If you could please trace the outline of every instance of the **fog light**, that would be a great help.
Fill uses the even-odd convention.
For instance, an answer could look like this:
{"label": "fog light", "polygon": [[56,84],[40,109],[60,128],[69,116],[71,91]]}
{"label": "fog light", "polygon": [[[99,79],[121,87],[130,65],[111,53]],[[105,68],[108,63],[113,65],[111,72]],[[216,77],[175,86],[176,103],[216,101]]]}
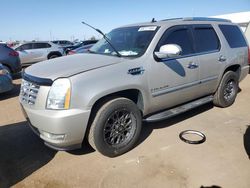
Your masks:
{"label": "fog light", "polygon": [[40,130],[41,136],[52,140],[64,140],[65,136],[65,134],[56,134],[50,133],[43,131]]}

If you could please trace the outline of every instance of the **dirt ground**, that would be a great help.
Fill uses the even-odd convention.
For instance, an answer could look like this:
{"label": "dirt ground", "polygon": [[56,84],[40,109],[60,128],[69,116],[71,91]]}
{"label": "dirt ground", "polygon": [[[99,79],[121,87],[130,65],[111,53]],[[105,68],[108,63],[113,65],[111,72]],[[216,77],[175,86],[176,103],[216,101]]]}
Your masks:
{"label": "dirt ground", "polygon": [[[144,188],[159,187],[172,187],[176,188],[181,187],[199,188],[203,186],[217,188],[249,188],[250,186],[250,106],[250,74],[240,85],[241,91],[238,96],[234,105],[228,108],[223,109],[215,107],[210,104],[203,106],[168,120],[157,123],[144,124],[140,140],[137,146],[131,151],[117,158],[107,158],[94,151],[85,143],[82,149],[69,152],[58,152],[48,148],[42,142],[29,128],[22,114],[18,101],[18,97],[20,85],[20,79],[15,80],[15,89],[10,93],[0,95],[0,187],[8,187],[12,186],[17,188],[26,187],[46,188],[49,187],[73,187],[114,188],[118,187],[131,188],[140,187]],[[179,133],[184,130],[192,129],[201,131],[205,134],[207,139],[205,143],[197,145],[193,145],[185,143],[179,139]]]}

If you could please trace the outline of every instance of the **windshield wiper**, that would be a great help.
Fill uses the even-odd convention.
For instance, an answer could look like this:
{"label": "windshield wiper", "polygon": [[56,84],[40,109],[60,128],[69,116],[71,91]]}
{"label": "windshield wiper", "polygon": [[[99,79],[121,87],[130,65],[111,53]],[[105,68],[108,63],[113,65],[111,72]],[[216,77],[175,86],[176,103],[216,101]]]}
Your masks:
{"label": "windshield wiper", "polygon": [[122,56],[116,49],[112,44],[112,43],[104,33],[99,29],[95,28],[92,26],[82,21],[82,24],[86,25],[93,29],[102,35],[104,38],[109,44],[113,49],[114,50],[118,57],[122,57]]}

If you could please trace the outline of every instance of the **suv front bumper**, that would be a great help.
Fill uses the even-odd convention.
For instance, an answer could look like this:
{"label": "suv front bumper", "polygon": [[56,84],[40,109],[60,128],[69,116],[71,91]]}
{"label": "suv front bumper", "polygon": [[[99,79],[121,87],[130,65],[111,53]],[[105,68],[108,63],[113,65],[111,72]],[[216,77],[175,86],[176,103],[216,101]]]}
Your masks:
{"label": "suv front bumper", "polygon": [[81,147],[83,141],[89,118],[90,114],[90,110],[81,110],[77,109],[63,110],[37,110],[26,107],[23,105],[21,105],[25,116],[30,125],[31,129],[42,139],[44,140],[45,144],[49,147],[53,149],[60,150],[71,150],[76,149]]}

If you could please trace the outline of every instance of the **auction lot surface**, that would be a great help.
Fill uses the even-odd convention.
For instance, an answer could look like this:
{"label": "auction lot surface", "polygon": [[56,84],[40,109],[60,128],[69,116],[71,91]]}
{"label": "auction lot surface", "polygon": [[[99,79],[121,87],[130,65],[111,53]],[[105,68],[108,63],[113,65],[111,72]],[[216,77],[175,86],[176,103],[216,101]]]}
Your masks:
{"label": "auction lot surface", "polygon": [[[43,145],[42,141],[30,130],[23,116],[18,102],[18,98],[20,83],[20,78],[14,81],[16,85],[14,90],[9,94],[0,95],[0,187],[92,187],[105,187],[109,188],[124,187],[128,188],[139,187],[183,187],[198,188],[202,186],[206,187],[210,187],[214,186],[226,188],[250,188],[250,161],[248,156],[250,153],[249,145],[250,145],[250,124],[250,74],[240,85],[241,91],[238,96],[234,105],[228,108],[223,109],[215,107],[209,104],[189,112],[159,123],[144,124],[140,141],[136,147],[131,151],[117,158],[107,158],[96,152],[85,144],[81,150],[69,152],[58,152],[50,149]],[[207,139],[205,143],[198,145],[192,145],[182,142],[179,138],[179,132],[189,129],[200,130],[206,135]]]}

